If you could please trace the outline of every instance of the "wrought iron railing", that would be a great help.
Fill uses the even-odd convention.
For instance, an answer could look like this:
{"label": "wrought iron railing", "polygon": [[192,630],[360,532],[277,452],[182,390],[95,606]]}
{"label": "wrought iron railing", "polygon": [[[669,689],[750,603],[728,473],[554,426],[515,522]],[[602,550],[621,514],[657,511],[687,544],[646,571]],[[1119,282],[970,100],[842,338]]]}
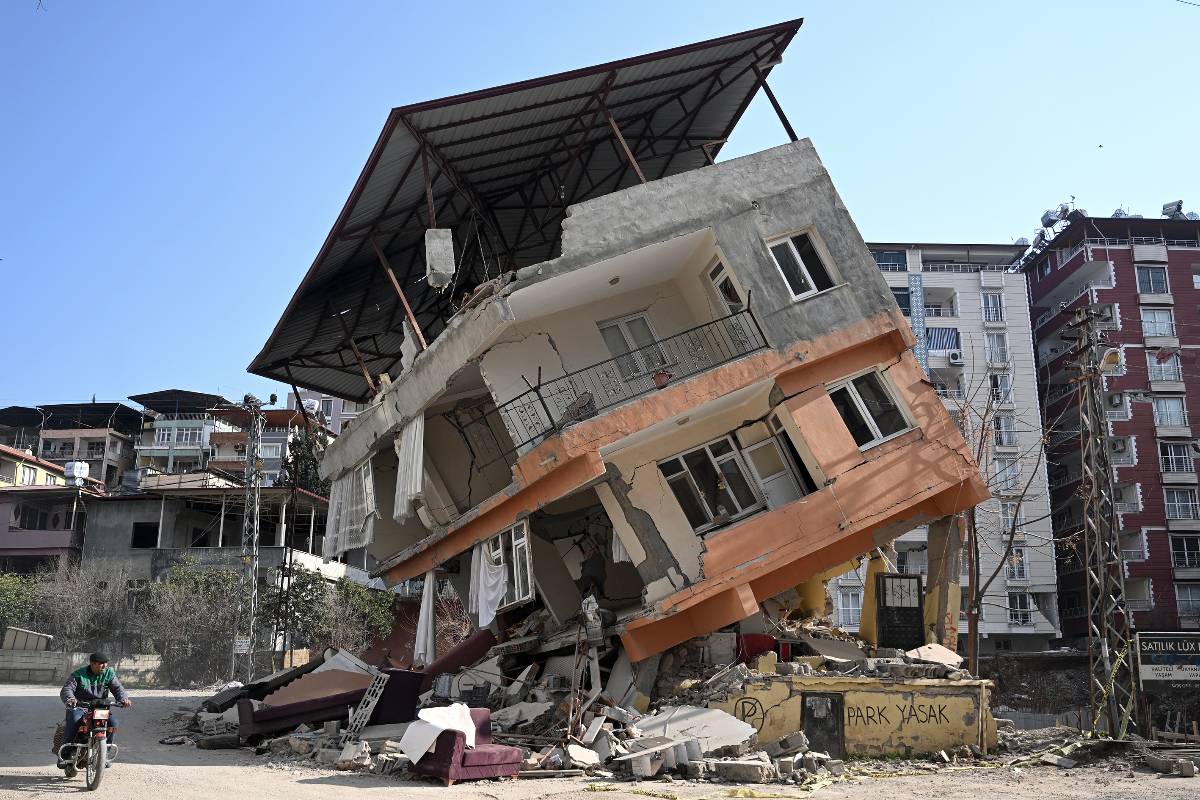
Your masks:
{"label": "wrought iron railing", "polygon": [[1153,363],[1148,366],[1148,377],[1150,381],[1160,381],[1181,382],[1183,379],[1181,365],[1177,364],[1155,364]]}
{"label": "wrought iron railing", "polygon": [[1160,456],[1161,471],[1165,473],[1190,473],[1195,471],[1194,460],[1190,455],[1170,455],[1166,456]]}
{"label": "wrought iron railing", "polygon": [[1185,410],[1171,410],[1167,409],[1163,410],[1155,409],[1155,425],[1167,427],[1180,427],[1188,425],[1188,416]]}
{"label": "wrought iron railing", "polygon": [[621,355],[544,382],[496,408],[485,416],[499,418],[480,421],[502,423],[512,440],[512,447],[501,453],[503,458],[543,439],[566,426],[592,417],[604,410],[767,347],[762,330],[753,314],[748,309],[692,328]]}
{"label": "wrought iron railing", "polygon": [[1178,502],[1166,502],[1166,516],[1168,520],[1195,520],[1200,519],[1200,507],[1195,500],[1190,501]]}
{"label": "wrought iron railing", "polygon": [[1173,566],[1179,568],[1200,568],[1200,552],[1192,550],[1190,551],[1172,551],[1172,558]]}

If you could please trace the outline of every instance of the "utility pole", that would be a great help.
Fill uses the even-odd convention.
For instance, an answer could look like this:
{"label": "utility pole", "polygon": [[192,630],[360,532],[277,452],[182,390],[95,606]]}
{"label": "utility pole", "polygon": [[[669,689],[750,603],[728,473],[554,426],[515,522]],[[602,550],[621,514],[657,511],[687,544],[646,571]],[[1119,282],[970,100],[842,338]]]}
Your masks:
{"label": "utility pole", "polygon": [[[233,646],[233,659],[236,673],[237,655],[244,654],[246,681],[253,680],[253,659],[255,640],[255,623],[257,614],[261,484],[262,480],[261,441],[265,425],[262,402],[248,393],[243,400],[242,408],[249,414],[250,421],[247,432],[246,463],[244,475],[245,493],[242,538],[242,555],[243,567],[241,576],[239,596],[243,611],[239,615],[240,628]],[[270,402],[276,402],[273,394]]]}
{"label": "utility pole", "polygon": [[1105,346],[1104,336],[1098,327],[1098,314],[1090,308],[1080,309],[1068,325],[1069,335],[1077,338],[1075,370],[1080,371],[1078,391],[1081,440],[1084,570],[1086,585],[1090,683],[1090,701],[1094,732],[1101,718],[1106,719],[1109,736],[1123,740],[1131,727],[1136,727],[1137,678],[1134,670],[1133,623],[1125,605],[1124,568],[1113,502],[1113,474],[1109,460],[1108,423],[1103,400],[1103,379],[1119,362],[1119,356]]}

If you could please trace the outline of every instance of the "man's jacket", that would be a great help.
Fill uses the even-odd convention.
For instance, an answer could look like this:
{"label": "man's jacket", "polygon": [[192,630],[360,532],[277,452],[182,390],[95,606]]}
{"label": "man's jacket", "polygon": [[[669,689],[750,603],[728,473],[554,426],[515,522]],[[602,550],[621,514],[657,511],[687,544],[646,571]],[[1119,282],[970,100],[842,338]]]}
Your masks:
{"label": "man's jacket", "polygon": [[60,697],[64,703],[70,699],[74,699],[81,704],[100,699],[105,693],[106,689],[111,691],[118,702],[124,702],[128,696],[112,668],[107,666],[100,674],[93,674],[88,666],[84,666],[71,673],[60,693]]}

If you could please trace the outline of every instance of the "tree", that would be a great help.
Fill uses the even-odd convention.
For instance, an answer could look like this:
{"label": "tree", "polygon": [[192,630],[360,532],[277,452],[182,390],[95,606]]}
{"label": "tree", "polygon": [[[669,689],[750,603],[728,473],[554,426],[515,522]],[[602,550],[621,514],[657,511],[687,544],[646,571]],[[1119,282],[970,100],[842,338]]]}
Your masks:
{"label": "tree", "polygon": [[289,438],[287,451],[283,460],[276,485],[291,486],[294,477],[298,488],[326,497],[329,495],[330,481],[320,479],[318,466],[323,452],[329,441],[324,430],[319,428],[313,432],[306,428],[301,428]]}
{"label": "tree", "polygon": [[330,601],[330,583],[323,575],[297,564],[293,564],[282,574],[281,579],[287,582],[283,591],[275,586],[263,596],[260,605],[260,615],[263,620],[277,626],[279,635],[287,634],[287,641],[284,646],[288,649],[325,647],[321,637],[326,606]]}
{"label": "tree", "polygon": [[64,563],[57,571],[41,573],[32,581],[33,607],[29,622],[34,629],[55,636],[55,646],[68,651],[82,651],[120,642],[128,633],[127,574],[123,568],[90,564]]}
{"label": "tree", "polygon": [[34,580],[30,576],[8,573],[0,573],[0,637],[9,626],[28,628],[31,624],[31,617],[34,605]]}
{"label": "tree", "polygon": [[354,653],[362,652],[378,640],[387,636],[393,628],[393,607],[394,595],[389,591],[377,591],[342,577],[330,590],[330,601],[325,607],[320,634],[327,645],[342,648]]}
{"label": "tree", "polygon": [[151,583],[147,592],[146,612],[143,616],[143,631],[161,657],[163,674],[168,685],[185,685],[211,682],[228,676],[233,640],[238,634],[241,588],[239,572],[217,567],[205,567],[190,559],[184,559],[170,568],[164,580]]}

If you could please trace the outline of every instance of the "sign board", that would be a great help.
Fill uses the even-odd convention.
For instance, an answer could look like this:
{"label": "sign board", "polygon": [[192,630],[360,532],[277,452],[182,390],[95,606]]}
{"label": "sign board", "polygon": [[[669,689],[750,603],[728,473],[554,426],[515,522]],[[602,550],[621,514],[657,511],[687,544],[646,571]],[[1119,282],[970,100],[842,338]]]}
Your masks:
{"label": "sign board", "polygon": [[1140,682],[1143,688],[1148,691],[1167,689],[1200,689],[1200,631],[1163,633],[1139,632],[1135,635]]}
{"label": "sign board", "polygon": [[233,650],[234,654],[247,654],[250,652],[251,642],[250,637],[235,637]]}

